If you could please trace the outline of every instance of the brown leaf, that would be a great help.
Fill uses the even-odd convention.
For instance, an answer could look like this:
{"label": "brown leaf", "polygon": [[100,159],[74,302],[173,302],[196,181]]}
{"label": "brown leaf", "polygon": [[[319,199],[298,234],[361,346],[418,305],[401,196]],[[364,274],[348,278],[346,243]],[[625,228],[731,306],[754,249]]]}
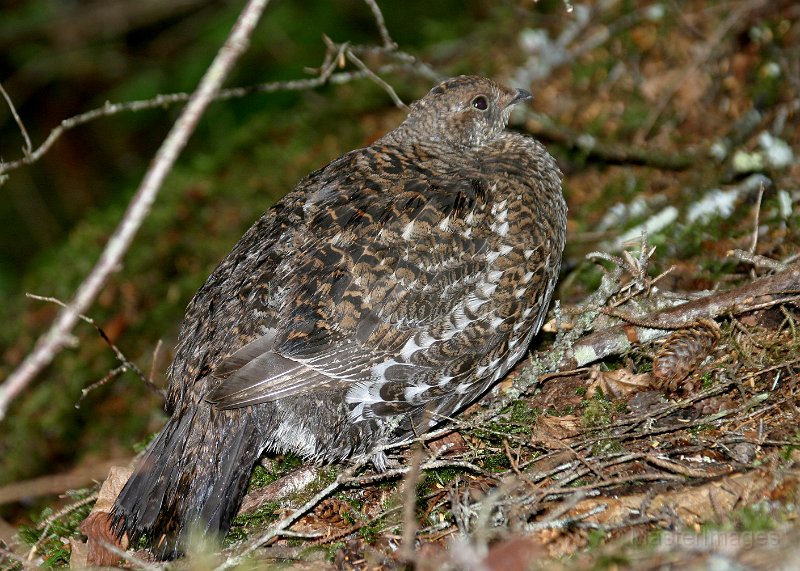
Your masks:
{"label": "brown leaf", "polygon": [[610,371],[602,371],[595,367],[592,373],[591,381],[588,388],[589,394],[594,394],[598,389],[605,395],[615,399],[627,399],[633,394],[650,390],[652,387],[652,376],[648,373],[635,374],[630,370],[626,368]]}
{"label": "brown leaf", "polygon": [[[111,527],[110,511],[114,501],[132,473],[132,469],[128,467],[112,467],[107,478],[101,488],[93,510],[80,526],[80,532],[87,536],[86,549],[73,550],[76,563],[70,562],[70,566],[112,566],[120,560],[120,556],[105,548],[106,544],[113,545],[124,551],[128,548],[127,535],[119,538]],[[85,555],[85,565],[83,560]]]}
{"label": "brown leaf", "polygon": [[[427,445],[437,456],[445,456],[449,455],[462,454],[469,451],[469,447],[466,441],[460,433],[456,432],[452,432],[434,440],[428,442]],[[440,453],[441,450],[446,447],[446,449]]]}
{"label": "brown leaf", "polygon": [[559,449],[565,446],[562,440],[573,437],[580,433],[581,429],[581,422],[579,417],[575,415],[554,416],[546,415],[541,415],[536,419],[536,423],[532,435],[532,441],[541,443],[550,448],[554,448]]}
{"label": "brown leaf", "polygon": [[69,538],[70,546],[70,552],[69,567],[75,569],[85,569],[89,567],[88,556],[89,550],[87,544],[75,538]]}

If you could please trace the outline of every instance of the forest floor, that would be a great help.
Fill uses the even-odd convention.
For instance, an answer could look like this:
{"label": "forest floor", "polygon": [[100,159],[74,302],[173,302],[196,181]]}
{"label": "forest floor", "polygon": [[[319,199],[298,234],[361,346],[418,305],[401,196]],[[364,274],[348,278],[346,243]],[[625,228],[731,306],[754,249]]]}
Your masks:
{"label": "forest floor", "polygon": [[[311,468],[290,457],[267,458],[255,470],[245,504],[221,550],[199,545],[185,565],[205,568],[236,561],[246,548],[258,563],[298,569],[606,569],[800,569],[800,262],[800,7],[792,2],[725,2],[700,2],[682,10],[666,2],[631,11],[616,3],[610,10],[577,6],[570,19],[536,28],[511,23],[528,4],[495,15],[516,33],[511,41],[477,36],[453,64],[453,50],[430,54],[434,68],[469,67],[465,62],[513,48],[514,57],[491,71],[515,85],[529,85],[536,96],[530,110],[515,118],[514,128],[538,137],[556,155],[564,171],[569,213],[568,243],[554,311],[530,354],[483,400],[413,446],[389,451],[392,469],[381,474],[366,466]],[[45,510],[37,522],[0,530],[8,567],[118,562],[119,553],[103,554],[102,541],[112,539],[92,526],[119,488],[124,468],[108,479],[95,508],[98,486],[77,491]],[[381,131],[396,119],[364,114],[362,132]],[[121,281],[102,304],[139,297]],[[183,182],[186,195],[204,204],[212,194],[193,182]],[[126,566],[149,566],[147,552],[131,552]],[[11,344],[5,355],[20,353],[19,344]],[[25,541],[8,539],[18,529]]]}

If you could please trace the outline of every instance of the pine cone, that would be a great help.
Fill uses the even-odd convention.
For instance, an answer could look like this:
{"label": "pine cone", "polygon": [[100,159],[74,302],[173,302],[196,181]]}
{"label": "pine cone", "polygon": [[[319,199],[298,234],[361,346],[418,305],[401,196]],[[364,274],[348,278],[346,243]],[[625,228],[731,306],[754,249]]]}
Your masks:
{"label": "pine cone", "polygon": [[683,329],[678,330],[668,337],[658,351],[653,361],[653,375],[656,387],[660,390],[676,391],[686,377],[694,371],[697,367],[712,351],[719,339],[720,335],[719,328],[712,319],[700,319]]}

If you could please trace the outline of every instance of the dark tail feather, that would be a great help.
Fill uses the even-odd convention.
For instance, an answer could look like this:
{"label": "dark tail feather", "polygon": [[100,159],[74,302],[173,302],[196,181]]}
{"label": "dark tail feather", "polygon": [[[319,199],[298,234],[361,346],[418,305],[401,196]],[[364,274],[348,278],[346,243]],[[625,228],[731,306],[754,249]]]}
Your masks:
{"label": "dark tail feather", "polygon": [[132,544],[146,534],[154,553],[161,558],[174,558],[181,553],[190,532],[194,530],[214,534],[224,534],[238,509],[247,486],[250,474],[262,448],[256,427],[248,411],[241,409],[221,411],[202,401],[198,406],[175,414],[152,443],[118,497],[112,510],[113,526],[119,536],[126,532]]}

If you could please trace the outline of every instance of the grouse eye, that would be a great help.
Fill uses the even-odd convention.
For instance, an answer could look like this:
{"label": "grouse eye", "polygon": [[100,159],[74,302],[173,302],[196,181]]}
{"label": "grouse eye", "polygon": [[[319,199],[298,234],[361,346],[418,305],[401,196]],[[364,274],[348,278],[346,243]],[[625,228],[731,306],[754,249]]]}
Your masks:
{"label": "grouse eye", "polygon": [[479,95],[474,98],[471,103],[473,107],[479,110],[483,111],[488,108],[488,104],[487,100],[485,96]]}

